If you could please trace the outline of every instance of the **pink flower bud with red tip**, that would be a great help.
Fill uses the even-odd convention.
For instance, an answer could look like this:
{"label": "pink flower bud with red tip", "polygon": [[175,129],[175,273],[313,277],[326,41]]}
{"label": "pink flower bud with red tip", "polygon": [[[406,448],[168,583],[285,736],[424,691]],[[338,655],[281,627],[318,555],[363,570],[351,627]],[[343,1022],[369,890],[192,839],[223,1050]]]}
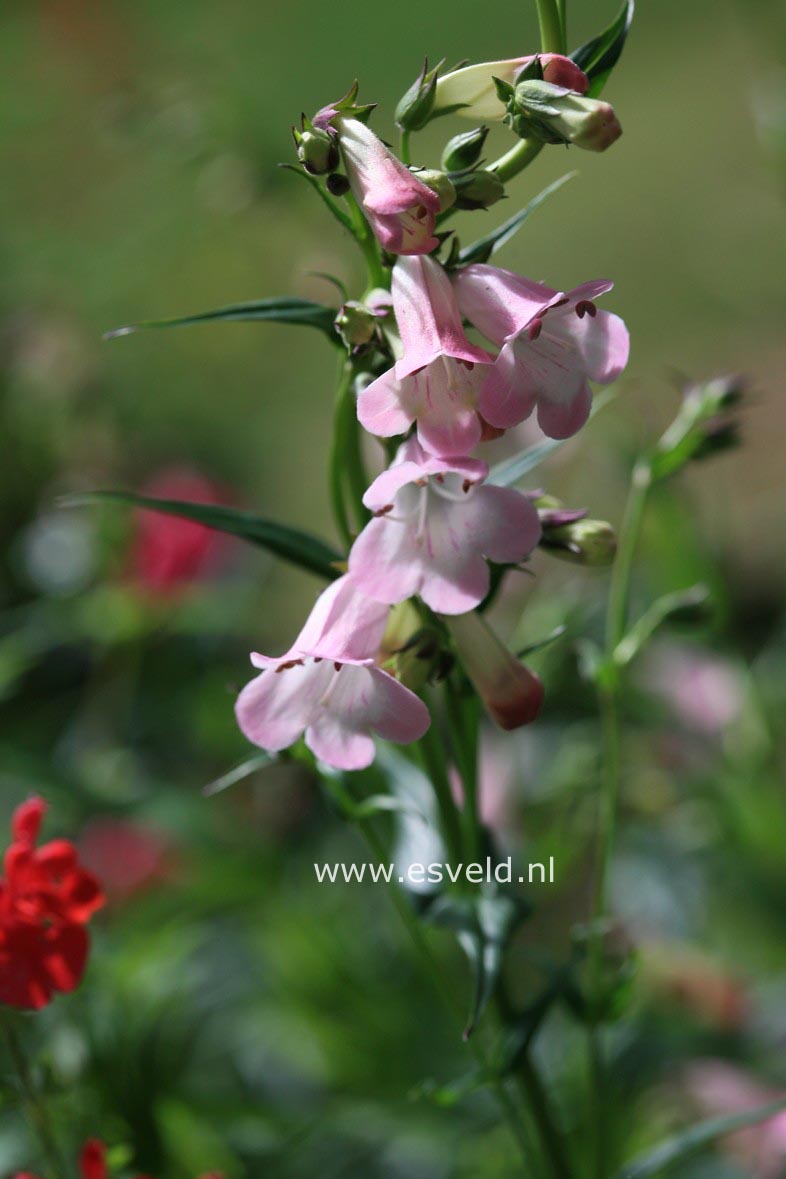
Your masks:
{"label": "pink flower bud with red tip", "polygon": [[507,649],[480,614],[475,612],[445,619],[460,660],[491,718],[504,730],[512,730],[533,722],[539,714],[543,700],[543,689],[540,679]]}

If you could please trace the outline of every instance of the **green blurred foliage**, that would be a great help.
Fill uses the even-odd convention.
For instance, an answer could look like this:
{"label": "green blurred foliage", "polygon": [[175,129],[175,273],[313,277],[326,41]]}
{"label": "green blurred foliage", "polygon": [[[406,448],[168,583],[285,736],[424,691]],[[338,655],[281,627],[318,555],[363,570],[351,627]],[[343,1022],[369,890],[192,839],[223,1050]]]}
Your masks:
{"label": "green blurred foliage", "polygon": [[[360,80],[362,98],[381,103],[374,124],[392,137],[391,111],[428,52],[432,60],[518,56],[536,47],[535,13],[502,3],[332,7],[173,0],[29,0],[2,11],[0,132],[5,166],[0,196],[0,536],[0,684],[3,816],[32,789],[52,801],[48,830],[76,835],[101,816],[136,822],[167,840],[159,878],[99,918],[90,975],[82,990],[25,1023],[25,1036],[50,1067],[59,1132],[71,1151],[90,1133],[129,1150],[129,1168],[184,1179],[211,1165],[237,1176],[493,1179],[510,1174],[511,1144],[485,1091],[453,1099],[443,1089],[474,1066],[381,889],[314,884],[312,862],[368,854],[302,768],[275,765],[209,800],[200,789],[249,754],[231,715],[234,692],[248,675],[247,652],[285,650],[318,584],[232,541],[217,575],[163,602],[144,593],[129,571],[134,519],[120,509],[58,509],[59,495],[97,487],[139,488],[161,467],[197,467],[241,505],[332,537],[323,483],[336,355],[316,333],[265,325],[210,325],[102,343],[102,332],[118,325],[282,293],[333,302],[336,292],[308,271],[328,271],[358,286],[359,260],[300,181],[275,165],[294,158],[289,126]],[[501,263],[561,287],[608,274],[617,285],[605,304],[628,319],[634,347],[620,396],[542,476],[552,493],[618,525],[631,458],[677,411],[679,375],[746,371],[756,392],[744,414],[744,447],[658,491],[647,519],[635,590],[638,612],[657,595],[702,581],[712,588],[717,614],[702,632],[674,630],[658,641],[627,699],[626,792],[614,897],[645,965],[615,1044],[619,1153],[629,1155],[684,1119],[680,1066],[695,1057],[721,1054],[783,1087],[784,989],[784,678],[783,313],[786,88],[776,63],[786,32],[778,4],[641,3],[626,52],[607,89],[626,133],[606,156],[546,151],[496,208],[460,222],[465,242],[499,223],[565,170],[580,170],[500,255]],[[599,754],[594,699],[577,674],[576,639],[599,634],[607,573],[574,569],[539,554],[524,614],[518,594],[504,594],[498,620],[519,647],[566,623],[569,633],[534,659],[549,692],[543,723],[505,743],[488,735],[487,790],[501,812],[505,845],[526,859],[558,858],[559,886],[533,889],[537,912],[513,948],[509,974],[522,1001],[540,985],[534,944],[558,957],[585,911]],[[584,1064],[575,1028],[557,1011],[538,1038],[575,1140],[581,1144]],[[746,1014],[726,1020],[684,982],[683,947],[695,950],[709,975],[739,979]],[[7,1099],[0,1110],[0,1174],[33,1158],[17,1112]],[[458,950],[437,930],[428,935],[464,1009],[470,988]],[[571,4],[571,43],[579,44],[610,19],[614,4]],[[413,140],[416,163],[432,163],[463,123],[446,119]],[[674,693],[701,665],[708,679],[710,724]],[[679,1174],[740,1174],[731,1160]],[[495,128],[488,156],[506,140]]]}

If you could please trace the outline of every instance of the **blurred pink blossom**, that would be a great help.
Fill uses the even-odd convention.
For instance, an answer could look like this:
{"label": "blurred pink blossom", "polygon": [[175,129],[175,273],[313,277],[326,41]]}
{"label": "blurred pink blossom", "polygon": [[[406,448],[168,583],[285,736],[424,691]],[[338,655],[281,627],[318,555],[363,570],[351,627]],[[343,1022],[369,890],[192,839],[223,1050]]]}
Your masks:
{"label": "blurred pink blossom", "polygon": [[[685,1083],[687,1092],[705,1117],[721,1117],[740,1113],[765,1105],[785,1096],[783,1092],[765,1086],[746,1072],[719,1059],[704,1059],[694,1063],[686,1070]],[[745,1173],[752,1179],[782,1179],[786,1165],[786,1110],[758,1124],[730,1134],[722,1140],[723,1146],[746,1168]]]}

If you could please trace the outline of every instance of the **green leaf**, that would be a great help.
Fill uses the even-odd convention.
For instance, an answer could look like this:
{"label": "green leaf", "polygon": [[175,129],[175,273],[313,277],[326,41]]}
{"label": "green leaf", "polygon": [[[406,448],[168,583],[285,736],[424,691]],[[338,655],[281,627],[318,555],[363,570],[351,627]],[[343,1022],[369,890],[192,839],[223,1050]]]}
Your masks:
{"label": "green leaf", "polygon": [[474,969],[473,995],[468,1021],[463,1035],[465,1040],[470,1037],[494,991],[502,967],[504,952],[513,931],[528,914],[528,909],[522,900],[501,892],[463,897],[447,894],[437,897],[426,913],[429,921],[452,930]]}
{"label": "green leaf", "polygon": [[689,622],[702,621],[708,617],[708,601],[710,594],[708,587],[698,584],[687,589],[671,592],[656,600],[630,629],[614,650],[614,662],[621,667],[626,666],[635,658],[658,628],[668,620],[676,622]]}
{"label": "green leaf", "polygon": [[[500,486],[511,486],[519,481],[570,439],[549,439],[533,445],[513,456],[495,465],[491,470],[487,482]],[[590,420],[613,400],[618,395],[614,389],[608,389],[594,397]]]}
{"label": "green leaf", "polygon": [[706,1120],[687,1130],[668,1139],[650,1151],[624,1166],[615,1179],[647,1179],[702,1148],[718,1138],[769,1119],[786,1107],[786,1097],[738,1114]]}
{"label": "green leaf", "polygon": [[113,339],[147,329],[178,327],[213,321],[232,322],[271,322],[309,326],[319,329],[337,346],[341,346],[341,342],[334,328],[335,310],[328,306],[300,298],[289,297],[264,299],[230,305],[222,308],[183,317],[141,322],[120,327],[105,333],[104,339]]}
{"label": "green leaf", "polygon": [[265,751],[245,761],[213,781],[203,788],[202,793],[205,797],[212,797],[251,775],[275,762],[278,757]]}
{"label": "green leaf", "polygon": [[490,233],[458,253],[458,264],[463,266],[478,262],[485,262],[513,237],[532,213],[569,180],[576,176],[578,172],[574,171],[565,174],[542,190],[527,206]]}
{"label": "green leaf", "polygon": [[224,506],[149,497],[130,492],[116,491],[94,491],[66,497],[60,501],[63,506],[77,506],[100,502],[111,502],[165,513],[194,521],[212,529],[233,535],[265,549],[298,566],[331,580],[339,576],[343,557],[322,540],[306,532],[273,522],[250,512]]}
{"label": "green leaf", "polygon": [[523,659],[547,647],[557,640],[565,635],[567,631],[567,626],[563,625],[558,625],[549,633],[540,639],[528,644],[517,652],[517,659]]}
{"label": "green leaf", "polygon": [[625,0],[619,13],[612,23],[600,34],[573,52],[570,57],[587,75],[590,80],[588,96],[595,97],[602,91],[614,67],[621,56],[634,14],[634,0]]}

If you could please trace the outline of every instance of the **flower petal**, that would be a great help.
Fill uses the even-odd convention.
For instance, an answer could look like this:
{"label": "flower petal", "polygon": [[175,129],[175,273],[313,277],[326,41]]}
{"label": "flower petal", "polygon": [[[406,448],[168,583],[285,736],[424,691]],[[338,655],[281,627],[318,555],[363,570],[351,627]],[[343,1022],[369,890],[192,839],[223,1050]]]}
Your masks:
{"label": "flower petal", "polygon": [[281,670],[267,669],[248,683],[239,694],[235,708],[238,725],[248,740],[266,750],[276,752],[293,744],[311,721],[312,716],[334,673],[330,661],[316,663],[309,659],[304,663],[286,667],[282,665]]}

